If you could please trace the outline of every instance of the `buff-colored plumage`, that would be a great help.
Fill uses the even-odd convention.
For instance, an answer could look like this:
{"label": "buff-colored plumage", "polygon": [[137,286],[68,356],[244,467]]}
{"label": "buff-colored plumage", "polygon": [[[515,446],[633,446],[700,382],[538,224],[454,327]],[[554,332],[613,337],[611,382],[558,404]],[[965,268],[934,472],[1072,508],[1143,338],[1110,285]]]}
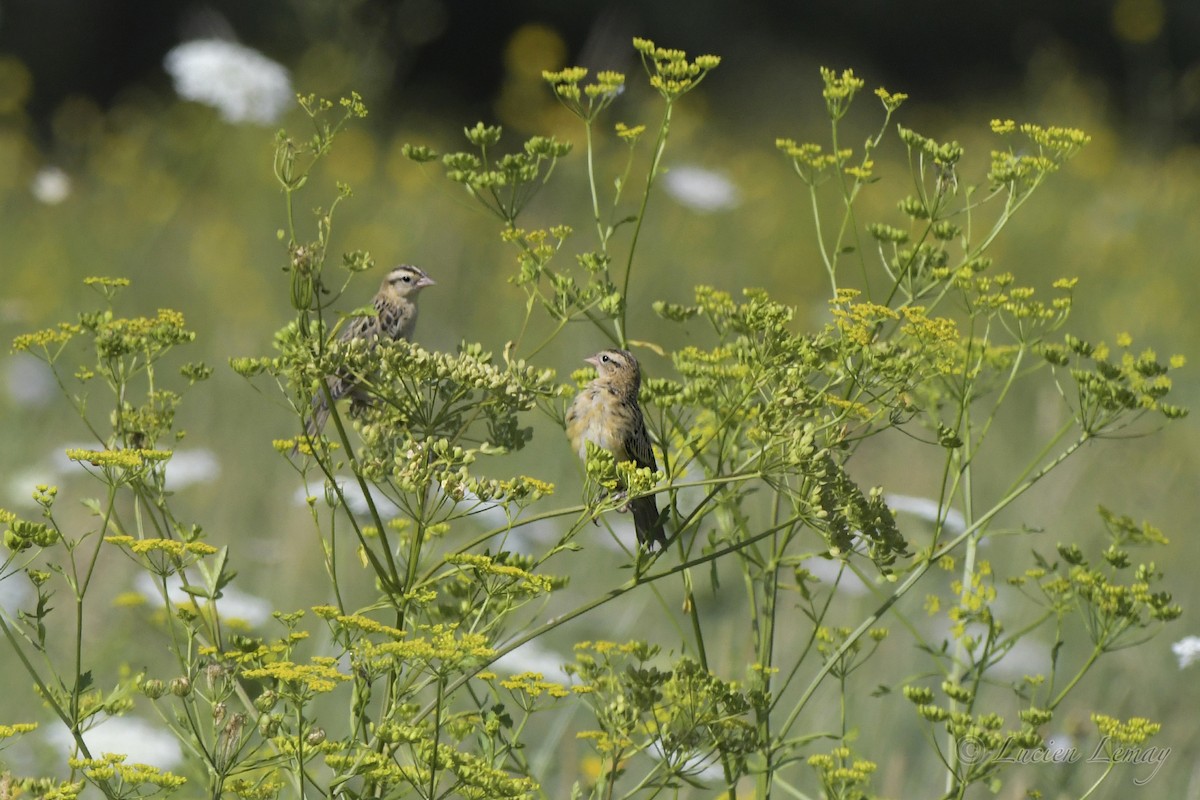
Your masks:
{"label": "buff-colored plumage", "polygon": [[[566,415],[566,431],[573,447],[581,458],[586,458],[587,441],[611,453],[617,461],[632,461],[640,468],[658,469],[638,398],[641,378],[639,363],[629,351],[612,349],[601,352],[585,360],[596,367],[599,376],[577,395]],[[651,550],[655,544],[665,550],[667,540],[654,496],[634,498],[630,504],[639,543]]]}
{"label": "buff-colored plumage", "polygon": [[[422,269],[411,265],[400,265],[388,272],[373,300],[376,315],[353,317],[340,331],[337,338],[343,341],[361,339],[371,343],[386,339],[411,341],[417,320],[417,297],[422,289],[435,283]],[[307,427],[307,438],[315,438],[323,429],[330,412],[324,392],[317,391],[312,398],[312,415]],[[347,372],[337,372],[325,378],[334,401],[356,392],[358,387],[355,377]]]}

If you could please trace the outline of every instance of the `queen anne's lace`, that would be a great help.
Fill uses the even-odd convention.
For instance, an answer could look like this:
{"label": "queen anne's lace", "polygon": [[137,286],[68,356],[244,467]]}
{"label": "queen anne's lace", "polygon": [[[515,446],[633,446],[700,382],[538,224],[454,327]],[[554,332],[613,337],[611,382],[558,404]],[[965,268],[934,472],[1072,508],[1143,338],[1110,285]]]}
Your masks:
{"label": "queen anne's lace", "polygon": [[233,42],[217,39],[202,39],[187,42],[170,50],[164,60],[164,68],[172,77],[176,92],[183,98],[215,107],[225,121],[236,124],[246,122],[263,125],[275,124],[293,98],[293,91],[288,70],[254,50]]}

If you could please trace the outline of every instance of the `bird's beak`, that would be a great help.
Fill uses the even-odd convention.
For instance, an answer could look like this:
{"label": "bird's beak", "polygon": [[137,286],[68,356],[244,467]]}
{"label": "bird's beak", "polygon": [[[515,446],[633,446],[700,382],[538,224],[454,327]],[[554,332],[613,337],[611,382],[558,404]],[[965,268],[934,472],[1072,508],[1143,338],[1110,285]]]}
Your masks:
{"label": "bird's beak", "polygon": [[436,285],[436,281],[424,274],[418,281],[415,286],[417,288],[423,288],[429,286]]}
{"label": "bird's beak", "polygon": [[599,355],[595,355],[583,360],[592,365],[598,369],[600,365]]}

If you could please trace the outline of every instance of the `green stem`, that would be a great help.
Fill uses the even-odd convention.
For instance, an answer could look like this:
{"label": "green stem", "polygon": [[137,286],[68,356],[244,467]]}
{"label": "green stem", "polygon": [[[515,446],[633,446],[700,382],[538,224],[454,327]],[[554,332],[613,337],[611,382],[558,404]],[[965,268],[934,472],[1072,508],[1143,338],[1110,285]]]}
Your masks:
{"label": "green stem", "polygon": [[357,535],[364,554],[389,591],[404,591],[400,584],[399,572],[386,533],[386,529],[356,457],[339,414],[334,406],[334,399],[326,381],[321,381],[321,388],[330,411],[330,418],[334,424],[350,465],[351,471],[362,493],[379,536],[382,550],[386,563],[386,570],[368,543],[357,522],[349,512],[342,489],[329,466],[322,459],[317,459],[318,464],[336,495],[340,506],[347,509],[347,514]]}
{"label": "green stem", "polygon": [[72,723],[70,713],[60,705],[51,689],[45,682],[36,668],[30,661],[21,646],[15,633],[9,625],[5,615],[0,613],[0,627],[12,650],[21,662],[27,673],[38,688],[42,701],[48,705],[55,714],[69,729],[81,753],[88,759],[92,757],[81,735]]}
{"label": "green stem", "polygon": [[[535,628],[530,629],[494,652],[486,662],[481,663],[457,678],[447,687],[446,694],[450,695],[477,674],[499,659],[535,639],[597,608],[615,600],[641,586],[661,580],[699,565],[711,562],[749,546],[776,533],[778,528],[773,527],[745,540],[705,554],[695,559],[677,564],[658,572],[646,574],[634,578]],[[433,711],[433,706],[426,706],[413,720],[414,724],[421,721]],[[792,526],[801,518],[797,515],[778,527]]]}
{"label": "green stem", "polygon": [[601,217],[599,206],[599,199],[595,175],[594,154],[594,143],[592,126],[590,118],[584,120],[586,148],[586,165],[593,216],[602,253],[607,253],[607,237]]}
{"label": "green stem", "polygon": [[438,750],[440,733],[441,715],[445,684],[445,677],[439,674],[436,687],[434,719],[433,724],[433,745],[430,766],[429,790],[428,797],[432,800],[436,795],[435,790],[438,765]]}
{"label": "green stem", "polygon": [[1096,790],[1100,785],[1110,774],[1116,763],[1115,759],[1110,758],[1107,766],[1101,775],[1085,793],[1080,796],[1079,800],[1087,800]]}
{"label": "green stem", "polygon": [[[960,398],[959,418],[956,427],[962,434],[961,455],[958,450],[952,451],[951,459],[961,458],[962,497],[964,521],[969,528],[973,520],[972,463],[973,455],[972,448],[974,443],[970,428],[970,407],[971,399],[968,395],[969,371],[964,370],[962,394]],[[982,528],[967,539],[963,562],[959,606],[966,609],[970,593],[974,590],[973,582],[977,546]],[[957,685],[965,669],[965,662],[969,655],[964,636],[957,638],[948,679]],[[954,733],[947,732],[947,751],[950,763],[947,775],[947,791],[952,787],[958,764],[958,753],[954,743]],[[957,710],[957,701],[951,698],[950,707],[952,712]]]}
{"label": "green stem", "polygon": [[632,236],[622,284],[621,296],[623,300],[617,321],[618,337],[622,347],[627,346],[626,325],[630,280],[632,272],[632,266],[641,229],[644,222],[651,190],[657,176],[668,138],[673,108],[672,100],[666,99],[664,113],[656,142],[654,155],[647,175],[645,188],[643,193]]}
{"label": "green stem", "polygon": [[304,720],[302,711],[302,707],[298,705],[296,711],[296,752],[297,774],[300,793],[300,800],[304,800],[306,793],[306,787],[304,763]]}
{"label": "green stem", "polygon": [[786,736],[824,679],[838,662],[888,611],[896,602],[910,590],[939,559],[948,554],[988,524],[991,520],[1073,454],[1087,441],[1088,437],[1083,435],[1026,481],[1013,489],[957,536],[932,552],[927,560],[916,566],[913,571],[893,593],[853,631],[831,656],[813,678],[784,723],[779,727],[780,735]]}
{"label": "green stem", "polygon": [[1066,696],[1076,685],[1090,669],[1099,657],[1105,651],[1100,644],[1096,644],[1093,649],[1087,660],[1068,683],[1048,705],[1048,710],[1053,710],[1064,700]]}
{"label": "green stem", "polygon": [[74,678],[71,686],[69,711],[70,715],[69,725],[73,734],[79,734],[81,721],[79,717],[81,708],[80,699],[82,693],[83,655],[84,600],[89,582],[95,568],[112,512],[116,489],[111,483],[108,488],[107,509],[101,528],[96,535],[97,539],[87,566],[81,579],[77,572],[74,582],[75,595],[74,599],[75,633],[73,644]]}

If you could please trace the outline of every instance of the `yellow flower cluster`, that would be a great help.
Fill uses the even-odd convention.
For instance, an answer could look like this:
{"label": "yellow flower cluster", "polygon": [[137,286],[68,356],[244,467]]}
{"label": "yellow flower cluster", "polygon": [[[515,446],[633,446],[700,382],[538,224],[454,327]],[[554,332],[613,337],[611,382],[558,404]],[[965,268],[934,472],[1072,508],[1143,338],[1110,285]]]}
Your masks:
{"label": "yellow flower cluster", "polygon": [[288,661],[275,662],[260,668],[248,670],[242,673],[243,677],[251,679],[258,678],[272,678],[295,690],[307,693],[325,693],[333,691],[338,683],[351,680],[351,676],[338,672],[336,659],[328,657],[313,657],[310,664],[299,664]]}
{"label": "yellow flower cluster", "polygon": [[515,692],[523,692],[529,696],[535,698],[545,694],[553,698],[562,698],[570,695],[570,691],[561,684],[545,681],[543,673],[533,672],[524,672],[500,681],[502,687]]}
{"label": "yellow flower cluster", "polygon": [[202,556],[212,555],[218,552],[218,548],[203,542],[184,542],[172,539],[154,538],[137,540],[127,535],[111,535],[105,537],[105,541],[120,546],[128,547],[133,554],[144,554],[149,552],[158,551],[174,557],[180,557],[186,554]]}
{"label": "yellow flower cluster", "polygon": [[595,81],[580,88],[580,84],[588,74],[588,69],[580,67],[572,67],[556,72],[546,71],[542,73],[543,77],[551,86],[556,96],[572,113],[589,123],[623,91],[625,82],[624,74],[613,71],[601,71],[596,73]]}
{"label": "yellow flower cluster", "polygon": [[650,83],[666,100],[671,101],[694,89],[709,72],[720,64],[720,57],[713,55],[702,55],[689,62],[684,50],[657,47],[650,39],[634,38],[633,46],[642,56],[643,63],[650,77]]}
{"label": "yellow flower cluster", "polygon": [[792,138],[778,138],[775,143],[777,149],[790,158],[797,173],[807,184],[816,186],[825,177],[828,171],[846,163],[853,155],[853,149],[843,148],[826,154],[820,145],[813,143],[798,143]]}
{"label": "yellow flower cluster", "polygon": [[18,735],[31,732],[38,727],[37,723],[17,723],[9,725],[0,725],[0,739],[5,739]]}
{"label": "yellow flower cluster", "polygon": [[891,93],[882,87],[878,87],[875,91],[876,96],[880,98],[886,109],[889,113],[895,111],[902,103],[908,99],[908,95],[904,93]]}
{"label": "yellow flower cluster", "polygon": [[1126,745],[1140,745],[1161,730],[1161,724],[1139,717],[1134,717],[1123,723],[1118,719],[1094,712],[1090,718],[1103,736]]}
{"label": "yellow flower cluster", "polygon": [[125,764],[126,755],[106,753],[100,759],[84,759],[74,758],[68,759],[68,764],[72,769],[81,770],[94,781],[109,781],[118,780],[127,786],[137,786],[143,784],[149,784],[170,791],[180,788],[187,782],[185,778],[158,769],[150,765],[138,763]]}
{"label": "yellow flower cluster", "polygon": [[83,330],[79,325],[67,323],[59,323],[56,327],[18,336],[13,341],[12,352],[28,351],[34,348],[48,349],[52,345],[59,345],[64,344]]}
{"label": "yellow flower cluster", "polygon": [[317,606],[312,609],[317,615],[325,619],[335,621],[343,627],[360,631],[365,633],[382,635],[394,640],[400,640],[406,636],[406,632],[384,624],[360,614],[344,615],[332,606]]}
{"label": "yellow flower cluster", "polygon": [[862,759],[852,758],[850,749],[846,747],[836,747],[828,754],[814,754],[807,759],[807,764],[817,771],[830,796],[866,796],[860,792],[847,792],[849,788],[866,784],[870,777],[878,768],[874,762]]}
{"label": "yellow flower cluster", "polygon": [[836,71],[822,66],[820,72],[824,85],[822,94],[828,103],[848,104],[855,94],[865,86],[865,81],[857,77],[851,69],[843,70],[839,76]]}
{"label": "yellow flower cluster", "polygon": [[576,739],[591,741],[597,752],[606,755],[633,747],[633,741],[626,736],[613,736],[603,731],[597,730],[587,730],[576,733]]}
{"label": "yellow flower cluster", "polygon": [[996,589],[988,579],[991,573],[990,566],[986,561],[981,561],[975,571],[971,574],[969,587],[965,587],[961,580],[951,581],[951,590],[958,599],[958,604],[949,610],[948,615],[953,622],[952,631],[955,638],[962,638],[966,635],[967,625],[972,622],[989,620],[991,616],[990,607],[997,597]]}
{"label": "yellow flower cluster", "polygon": [[491,575],[513,579],[514,583],[532,593],[549,593],[553,587],[553,581],[549,576],[535,574],[512,565],[498,563],[494,558],[485,555],[462,553],[464,554],[446,554],[445,561],[449,564],[470,568],[480,575]]}
{"label": "yellow flower cluster", "polygon": [[418,626],[429,636],[377,644],[368,642],[364,646],[364,653],[369,659],[388,658],[404,661],[417,661],[432,665],[436,661],[445,666],[491,658],[496,651],[488,646],[486,636],[476,633],[465,633],[456,636],[456,627],[442,624]]}
{"label": "yellow flower cluster", "polygon": [[624,141],[631,144],[637,141],[646,129],[646,125],[638,125],[631,127],[619,122],[615,126],[615,131],[618,137]]}
{"label": "yellow flower cluster", "polygon": [[172,451],[139,449],[103,450],[101,451],[77,448],[66,450],[67,459],[78,462],[86,462],[94,466],[132,470],[140,468],[147,462],[165,461],[171,457]]}
{"label": "yellow flower cluster", "polygon": [[97,286],[107,288],[122,288],[130,285],[130,280],[126,278],[120,278],[91,276],[84,278],[83,283],[88,286]]}

